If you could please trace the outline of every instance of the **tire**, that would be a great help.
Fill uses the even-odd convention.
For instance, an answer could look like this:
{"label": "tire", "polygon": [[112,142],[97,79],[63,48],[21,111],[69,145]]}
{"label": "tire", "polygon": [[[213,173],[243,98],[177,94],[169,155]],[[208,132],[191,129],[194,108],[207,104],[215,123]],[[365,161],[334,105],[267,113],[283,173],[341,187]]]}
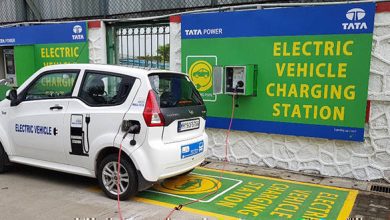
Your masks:
{"label": "tire", "polygon": [[0,173],[2,173],[6,171],[7,171],[7,165],[9,165],[9,161],[8,157],[6,153],[0,143]]}
{"label": "tire", "polygon": [[[116,181],[118,161],[118,156],[115,154],[110,154],[104,158],[101,162],[98,167],[98,176],[97,176],[100,187],[106,195],[108,197],[115,200],[117,199],[117,181]],[[137,176],[135,170],[133,166],[126,158],[122,157],[120,163],[121,161],[121,180],[122,178],[121,184],[123,188],[120,189],[120,201],[126,200],[131,197],[135,196],[138,191],[138,185]]]}

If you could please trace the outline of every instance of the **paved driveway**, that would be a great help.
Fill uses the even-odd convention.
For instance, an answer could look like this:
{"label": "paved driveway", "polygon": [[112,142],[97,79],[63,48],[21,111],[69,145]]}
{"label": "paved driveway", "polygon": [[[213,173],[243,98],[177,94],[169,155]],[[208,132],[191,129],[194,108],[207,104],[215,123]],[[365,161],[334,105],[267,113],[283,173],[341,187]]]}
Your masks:
{"label": "paved driveway", "polygon": [[[0,219],[20,220],[23,219],[36,220],[49,219],[89,219],[103,220],[112,218],[118,220],[116,201],[106,198],[100,190],[96,190],[97,180],[90,178],[83,177],[20,165],[14,165],[11,170],[6,173],[0,175]],[[121,203],[124,218],[133,219],[164,219],[171,209],[129,200]],[[197,215],[185,212],[176,212],[173,219],[202,219],[202,216]]]}

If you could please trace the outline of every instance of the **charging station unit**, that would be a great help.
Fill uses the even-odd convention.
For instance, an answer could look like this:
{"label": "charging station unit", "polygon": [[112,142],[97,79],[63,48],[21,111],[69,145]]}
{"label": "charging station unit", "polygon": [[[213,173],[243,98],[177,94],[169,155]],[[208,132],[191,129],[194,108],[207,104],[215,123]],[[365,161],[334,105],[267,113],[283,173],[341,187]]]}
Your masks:
{"label": "charging station unit", "polygon": [[258,69],[257,65],[244,65],[238,66],[213,66],[213,95],[225,94],[230,95],[253,96],[257,96],[257,79]]}
{"label": "charging station unit", "polygon": [[[257,65],[245,65],[241,66],[225,66],[225,94],[231,94],[235,93],[237,95],[249,96],[253,96],[257,93],[256,89],[257,87],[256,82],[257,74],[258,68],[257,70]],[[241,81],[242,85],[239,85]]]}

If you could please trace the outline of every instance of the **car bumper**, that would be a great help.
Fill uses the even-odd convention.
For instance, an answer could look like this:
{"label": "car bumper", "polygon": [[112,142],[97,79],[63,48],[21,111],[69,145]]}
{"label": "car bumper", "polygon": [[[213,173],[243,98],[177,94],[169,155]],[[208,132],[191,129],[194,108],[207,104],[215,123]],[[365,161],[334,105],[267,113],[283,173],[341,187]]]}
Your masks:
{"label": "car bumper", "polygon": [[[208,138],[206,132],[202,136],[185,141],[165,144],[161,141],[150,141],[132,153],[131,156],[136,167],[141,173],[145,180],[152,182],[182,174],[192,169],[201,164],[204,160],[208,145]],[[181,157],[181,147],[195,143],[200,142],[201,140],[204,144],[204,148],[203,152],[197,154],[183,159]]]}

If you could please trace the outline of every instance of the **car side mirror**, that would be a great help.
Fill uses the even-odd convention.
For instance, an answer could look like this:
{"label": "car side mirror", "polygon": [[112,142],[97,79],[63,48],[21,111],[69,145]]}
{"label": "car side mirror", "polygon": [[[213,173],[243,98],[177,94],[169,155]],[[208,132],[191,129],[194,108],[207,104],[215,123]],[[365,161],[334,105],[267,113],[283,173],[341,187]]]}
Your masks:
{"label": "car side mirror", "polygon": [[17,93],[16,89],[10,89],[12,90],[8,90],[6,94],[6,98],[11,101],[11,106],[16,106],[18,104],[18,100]]}

